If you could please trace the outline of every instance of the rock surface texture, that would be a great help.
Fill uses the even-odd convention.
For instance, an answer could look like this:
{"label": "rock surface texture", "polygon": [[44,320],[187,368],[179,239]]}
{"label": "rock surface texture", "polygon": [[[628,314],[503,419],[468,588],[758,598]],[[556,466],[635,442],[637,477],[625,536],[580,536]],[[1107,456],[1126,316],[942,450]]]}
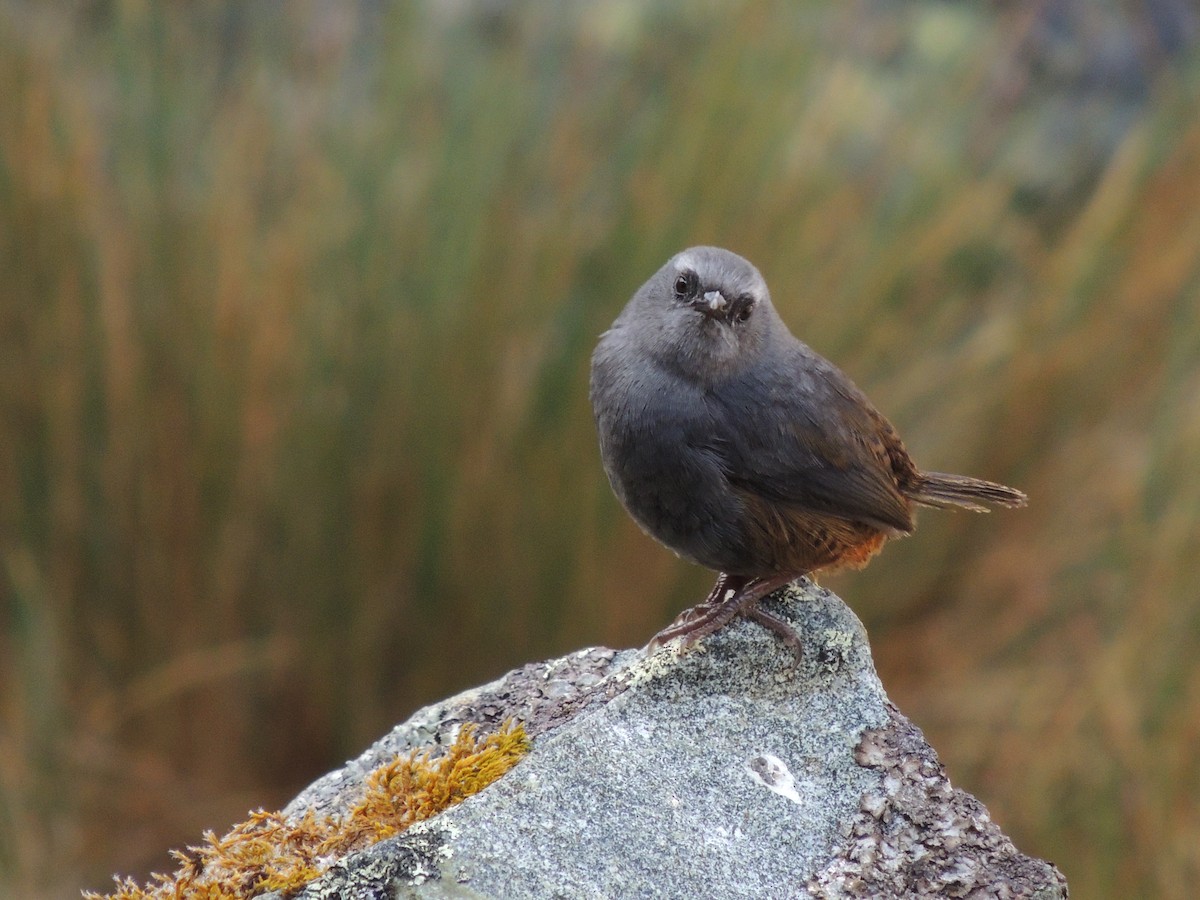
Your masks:
{"label": "rock surface texture", "polygon": [[838,597],[803,581],[766,604],[795,625],[805,644],[804,663],[797,669],[790,649],[760,626],[741,620],[683,653],[670,646],[649,657],[638,651],[588,650],[523,669],[417,713],[346,767],[321,779],[293,801],[287,812],[341,813],[359,796],[365,774],[402,751],[448,742],[462,723],[475,722],[487,731],[511,716],[525,723],[534,749],[511,773],[477,795],[400,835],[339,861],[299,896],[306,898],[841,898],[845,897],[1066,898],[1066,880],[1053,865],[1021,854],[973,797],[951,787],[936,756],[917,729],[890,704],[876,675],[863,626]]}

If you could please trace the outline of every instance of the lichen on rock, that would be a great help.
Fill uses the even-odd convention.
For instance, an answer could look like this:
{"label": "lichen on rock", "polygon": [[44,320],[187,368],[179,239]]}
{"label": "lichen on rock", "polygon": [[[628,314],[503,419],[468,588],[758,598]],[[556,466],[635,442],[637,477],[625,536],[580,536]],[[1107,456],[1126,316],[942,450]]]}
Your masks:
{"label": "lichen on rock", "polygon": [[528,752],[529,741],[521,724],[508,724],[482,737],[474,724],[465,724],[448,747],[416,750],[383,764],[367,776],[359,799],[344,816],[320,815],[310,808],[297,817],[280,812],[258,811],[219,838],[212,832],[204,833],[204,844],[171,853],[180,864],[173,875],[156,875],[146,887],[128,879],[118,879],[116,890],[106,895],[85,891],[84,900],[166,900],[183,897],[201,900],[241,900],[273,892],[285,897],[294,894],[343,857],[402,832],[413,824],[436,815],[472,795],[507,773]]}

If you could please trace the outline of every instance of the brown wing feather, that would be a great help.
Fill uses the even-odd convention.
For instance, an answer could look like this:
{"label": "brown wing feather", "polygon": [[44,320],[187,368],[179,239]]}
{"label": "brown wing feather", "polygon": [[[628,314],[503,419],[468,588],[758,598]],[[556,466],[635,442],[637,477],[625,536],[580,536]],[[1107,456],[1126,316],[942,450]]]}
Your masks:
{"label": "brown wing feather", "polygon": [[737,489],[797,510],[865,523],[877,529],[910,532],[914,526],[907,489],[917,472],[893,427],[835,367],[819,358],[809,360],[802,373],[791,382],[731,393],[756,398],[739,408],[731,406],[725,412],[742,439],[735,445],[716,448],[725,461],[727,479]]}

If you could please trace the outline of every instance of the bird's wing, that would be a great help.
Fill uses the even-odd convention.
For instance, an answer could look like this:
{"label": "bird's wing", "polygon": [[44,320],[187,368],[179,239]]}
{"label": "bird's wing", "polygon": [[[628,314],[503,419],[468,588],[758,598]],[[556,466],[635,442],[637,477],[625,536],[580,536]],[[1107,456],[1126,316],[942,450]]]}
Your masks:
{"label": "bird's wing", "polygon": [[731,486],[770,502],[907,533],[913,529],[910,505],[899,488],[898,479],[914,469],[894,429],[847,377],[821,357],[803,347],[805,353],[770,379],[755,377],[754,382],[734,383],[709,398],[720,424],[714,445]]}

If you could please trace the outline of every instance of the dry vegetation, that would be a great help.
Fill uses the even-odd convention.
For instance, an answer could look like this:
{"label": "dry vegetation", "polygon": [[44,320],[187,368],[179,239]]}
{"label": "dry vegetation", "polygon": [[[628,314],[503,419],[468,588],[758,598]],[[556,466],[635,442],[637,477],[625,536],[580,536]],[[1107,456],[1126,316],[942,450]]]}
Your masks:
{"label": "dry vegetation", "polygon": [[474,795],[512,769],[528,753],[529,743],[522,726],[509,723],[494,733],[478,739],[474,725],[464,725],[450,745],[436,754],[430,749],[412,752],[379,767],[366,777],[362,798],[341,817],[321,816],[311,809],[290,819],[281,812],[258,811],[219,838],[211,831],[204,833],[204,844],[171,853],[179,866],[172,875],[155,874],[145,886],[130,878],[119,878],[112,894],[84,893],[84,900],[174,900],[191,897],[206,900],[239,900],[275,890],[288,898],[349,854],[396,835]]}
{"label": "dry vegetation", "polygon": [[977,793],[1023,849],[1056,860],[1080,897],[1187,897],[1200,878],[1200,598],[1200,84],[1196,15],[1181,3],[879,4],[740,5],[682,21],[658,4],[501,5],[475,16],[466,4],[337,5],[0,2],[0,787],[0,895],[60,897],[118,871],[143,875],[201,830],[282,801],[417,706],[525,661],[589,644],[639,643],[706,590],[706,579],[641,536],[616,505],[600,471],[586,395],[587,354],[628,294],[671,252],[690,242],[724,243],[758,263],[792,329],[849,371],[901,428],[922,465],[1006,480],[1032,495],[1029,510],[981,517],[928,514],[918,534],[835,586],[867,621],[885,684],[938,747],[957,783]]}

